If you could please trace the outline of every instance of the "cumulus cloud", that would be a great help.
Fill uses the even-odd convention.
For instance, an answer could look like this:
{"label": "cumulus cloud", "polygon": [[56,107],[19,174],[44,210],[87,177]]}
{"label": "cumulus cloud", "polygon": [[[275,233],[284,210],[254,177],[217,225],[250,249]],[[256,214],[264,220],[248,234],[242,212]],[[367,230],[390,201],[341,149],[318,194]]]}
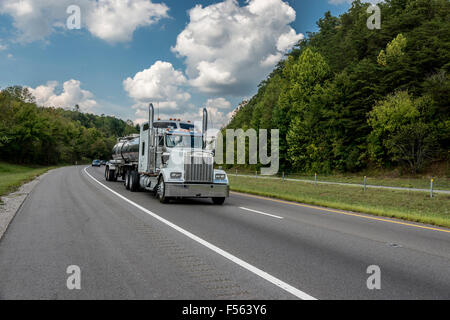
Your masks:
{"label": "cumulus cloud", "polygon": [[176,109],[180,103],[187,102],[190,98],[190,94],[184,91],[183,88],[187,81],[182,72],[174,69],[170,62],[157,61],[149,68],[139,72],[133,77],[129,77],[122,82],[125,90],[131,98],[132,98],[139,104],[146,104],[150,102],[154,102],[159,103],[160,106],[165,108]]}
{"label": "cumulus cloud", "polygon": [[212,129],[220,129],[224,127],[230,121],[232,112],[227,112],[215,107],[210,107],[208,108],[209,128]]}
{"label": "cumulus cloud", "polygon": [[[155,118],[168,119],[172,118],[181,119],[184,121],[190,121],[196,125],[200,130],[201,126],[201,122],[203,114],[203,107],[200,107],[191,103],[188,103],[176,109],[168,109],[163,107],[159,104],[155,104],[156,110]],[[232,112],[228,112],[228,109],[221,109],[222,106],[215,104],[211,104],[212,99],[208,99],[205,105],[207,107],[209,116],[208,125],[209,129],[216,130],[220,129],[229,122],[232,116]],[[143,105],[142,108],[138,108],[136,112],[136,118],[134,121],[135,124],[139,124],[148,121],[148,105]],[[229,105],[229,102],[225,103]]]}
{"label": "cumulus cloud", "polygon": [[36,104],[47,107],[57,107],[69,109],[73,108],[74,106],[78,104],[82,112],[90,112],[98,103],[93,99],[94,95],[89,91],[81,89],[81,82],[77,80],[72,79],[63,83],[63,91],[58,95],[55,91],[59,84],[57,81],[50,81],[45,85],[41,85],[35,88],[28,88],[33,96],[36,98]]}
{"label": "cumulus cloud", "polygon": [[[174,118],[193,121],[201,121],[202,115],[202,108],[189,102],[191,95],[185,91],[188,85],[188,81],[181,71],[174,69],[173,65],[169,62],[157,61],[149,68],[139,72],[123,81],[124,89],[135,102],[133,106],[136,111],[135,115],[136,117],[135,123],[140,124],[148,120],[148,103],[153,102],[156,109],[156,116],[165,119]],[[203,106],[208,107],[210,127],[218,129],[227,123],[231,117],[231,103],[222,97],[207,99]]]}
{"label": "cumulus cloud", "polygon": [[174,117],[185,119],[193,114],[193,107],[188,102],[192,96],[186,90],[187,80],[182,71],[175,70],[171,63],[162,61],[157,61],[147,69],[136,73],[133,77],[129,77],[123,81],[123,87],[128,94],[135,102],[133,108],[137,110],[136,113],[137,120],[134,122],[139,123],[146,121],[148,106],[150,102],[154,103],[158,113],[161,112],[160,116],[169,118]]}
{"label": "cumulus cloud", "polygon": [[206,107],[209,108],[225,109],[229,109],[231,107],[231,103],[224,98],[221,97],[221,98],[212,99],[208,99],[206,103]]}
{"label": "cumulus cloud", "polygon": [[289,4],[281,0],[249,0],[242,8],[236,0],[226,0],[219,3],[206,6],[197,5],[189,11],[190,21],[182,32],[178,35],[176,45],[171,49],[178,55],[185,58],[187,68],[186,73],[192,86],[203,92],[216,94],[235,95],[248,94],[262,78],[264,78],[289,49],[303,38],[303,34],[297,34],[289,24],[295,20],[296,13]]}
{"label": "cumulus cloud", "polygon": [[2,0],[0,3],[0,14],[9,14],[13,19],[13,24],[18,32],[18,40],[22,42],[30,42],[38,40],[43,40],[53,32],[64,29],[69,15],[65,12],[69,5],[78,5],[81,10],[81,20],[84,26],[95,36],[109,42],[123,42],[131,40],[133,33],[137,28],[151,25],[157,22],[162,18],[167,17],[168,7],[164,4],[156,4],[148,0],[19,0]]}
{"label": "cumulus cloud", "polygon": [[162,18],[167,17],[168,7],[164,4],[155,4],[148,0],[100,0],[92,5],[93,9],[88,15],[87,20],[87,25],[90,32],[97,37],[110,42],[123,42],[131,40],[134,31],[139,27],[148,26],[157,22]]}
{"label": "cumulus cloud", "polygon": [[[205,105],[208,111],[209,115],[209,127],[212,129],[220,129],[227,124],[231,118],[232,112],[230,112],[231,107],[231,103],[224,98],[220,97],[221,98],[209,99],[207,100]],[[202,109],[200,112],[202,116]]]}

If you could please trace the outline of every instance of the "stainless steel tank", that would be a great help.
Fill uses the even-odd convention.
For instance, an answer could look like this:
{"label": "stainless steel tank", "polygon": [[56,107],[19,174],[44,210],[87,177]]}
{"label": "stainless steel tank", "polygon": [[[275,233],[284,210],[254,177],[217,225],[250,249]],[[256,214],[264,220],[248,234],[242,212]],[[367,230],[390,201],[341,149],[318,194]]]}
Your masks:
{"label": "stainless steel tank", "polygon": [[139,154],[139,137],[136,137],[130,140],[122,140],[114,146],[112,153],[112,156],[114,160],[124,160],[126,163],[139,161],[138,160]]}

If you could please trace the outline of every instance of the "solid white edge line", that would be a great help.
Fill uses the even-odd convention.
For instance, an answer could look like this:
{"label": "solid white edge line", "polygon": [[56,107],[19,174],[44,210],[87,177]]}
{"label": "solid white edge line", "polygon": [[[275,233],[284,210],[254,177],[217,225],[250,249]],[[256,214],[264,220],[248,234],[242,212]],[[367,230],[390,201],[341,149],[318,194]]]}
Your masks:
{"label": "solid white edge line", "polygon": [[243,207],[239,207],[240,209],[256,213],[263,215],[269,216],[274,218],[281,219],[285,219],[282,217],[278,216],[255,210]]}
{"label": "solid white edge line", "polygon": [[202,245],[206,247],[238,265],[262,278],[295,296],[303,300],[317,300],[317,299],[277,278],[258,268],[225,251],[201,238],[165,219],[125,197],[100,182],[87,172],[87,167],[83,170],[90,178],[109,191],[130,204],[170,227],[174,229]]}

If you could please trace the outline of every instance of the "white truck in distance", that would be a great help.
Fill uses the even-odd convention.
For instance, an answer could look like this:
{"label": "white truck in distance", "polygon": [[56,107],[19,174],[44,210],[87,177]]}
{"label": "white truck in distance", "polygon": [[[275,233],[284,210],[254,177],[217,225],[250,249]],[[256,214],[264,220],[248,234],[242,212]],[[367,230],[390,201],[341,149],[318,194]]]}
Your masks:
{"label": "white truck in distance", "polygon": [[121,138],[113,149],[112,160],[107,163],[105,169],[105,177],[107,181],[116,181],[120,176],[124,181],[125,188],[133,192],[143,190],[152,191],[162,203],[168,203],[170,199],[193,198],[211,198],[214,204],[222,205],[229,194],[228,177],[223,170],[214,169],[214,152],[206,149],[206,136],[208,115],[206,109],[203,110],[203,121],[202,132],[196,131],[193,124],[175,119],[167,121],[158,120],[154,122],[154,109],[151,103],[149,109],[149,122],[143,123],[140,127],[140,134]]}

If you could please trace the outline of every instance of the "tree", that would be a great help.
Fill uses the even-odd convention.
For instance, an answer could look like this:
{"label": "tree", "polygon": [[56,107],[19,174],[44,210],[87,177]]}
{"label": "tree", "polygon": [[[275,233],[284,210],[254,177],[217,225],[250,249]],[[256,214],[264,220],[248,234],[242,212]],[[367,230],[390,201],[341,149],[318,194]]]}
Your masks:
{"label": "tree", "polygon": [[369,137],[369,142],[372,159],[381,163],[390,159],[393,161],[408,165],[409,169],[414,173],[423,169],[429,160],[431,160],[436,152],[436,136],[429,124],[425,123],[424,115],[430,101],[426,99],[413,99],[407,91],[400,91],[379,102],[370,113],[368,121],[373,130]]}
{"label": "tree", "polygon": [[322,111],[324,83],[330,76],[330,70],[324,58],[318,53],[306,48],[297,61],[289,59],[283,72],[289,81],[290,86],[288,90],[280,95],[280,105],[291,105],[290,116],[294,118],[289,127],[286,138],[288,146],[287,150],[292,165],[299,170],[330,170],[326,157],[327,152],[322,142],[323,133],[321,131],[321,123],[326,116]]}
{"label": "tree", "polygon": [[42,164],[73,163],[84,158],[108,158],[117,138],[124,135],[138,132],[136,128],[119,119],[112,117],[100,117],[95,115],[61,109],[39,107],[34,103],[34,99],[26,88],[17,86],[7,88],[0,92],[0,159],[13,162],[22,163]]}
{"label": "tree", "polygon": [[[246,105],[238,109],[228,127],[235,129],[250,125],[254,128],[280,129],[280,168],[285,171],[310,171],[321,170],[356,171],[373,164],[383,167],[402,165],[409,166],[394,146],[399,144],[403,128],[420,123],[414,136],[431,148],[423,148],[429,155],[424,162],[426,166],[430,159],[444,160],[449,156],[448,149],[450,142],[450,79],[450,2],[446,0],[390,0],[378,3],[383,14],[381,30],[370,30],[366,27],[368,2],[354,1],[351,8],[339,17],[334,17],[328,11],[318,22],[319,32],[312,33],[291,52],[286,60],[280,62],[269,76],[259,86],[257,92]],[[396,95],[396,92],[408,92],[402,99],[415,108],[418,113],[417,119],[403,122],[392,132],[373,127],[368,121],[369,117],[376,118],[371,112],[374,107]]]}
{"label": "tree", "polygon": [[407,43],[407,41],[405,37],[401,34],[399,34],[396,38],[389,43],[388,44],[386,48],[386,52],[383,50],[381,50],[379,56],[378,54],[377,63],[383,66],[387,66],[388,63],[395,63],[396,60],[400,58],[405,54],[404,51],[406,47]]}

